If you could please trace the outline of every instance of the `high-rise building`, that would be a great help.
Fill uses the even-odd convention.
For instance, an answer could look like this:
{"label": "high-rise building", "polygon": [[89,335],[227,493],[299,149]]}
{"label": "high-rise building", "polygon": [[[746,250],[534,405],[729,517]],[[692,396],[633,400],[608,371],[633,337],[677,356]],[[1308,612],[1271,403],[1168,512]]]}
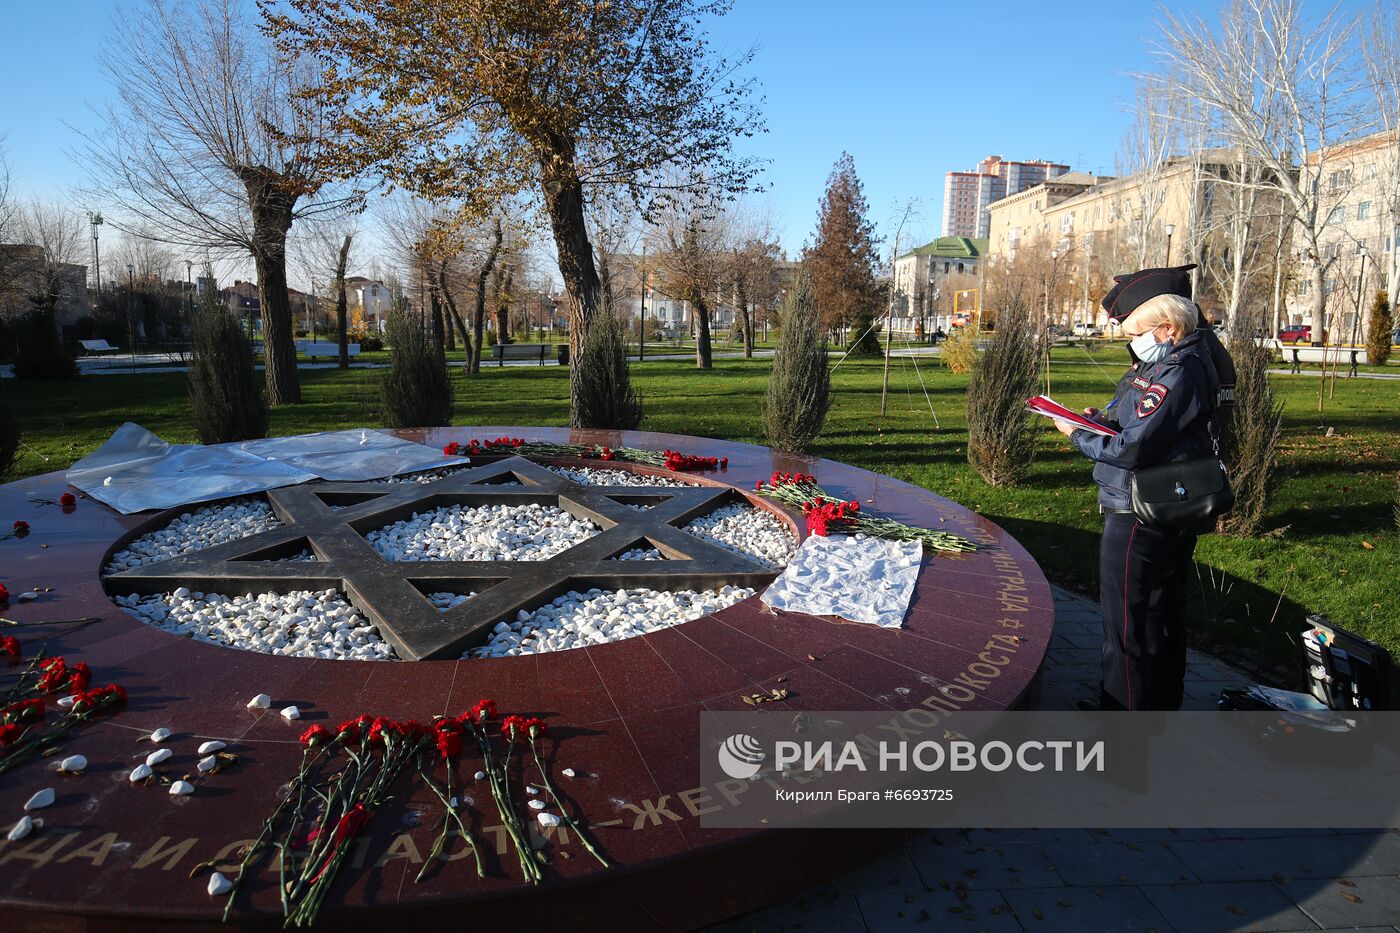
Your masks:
{"label": "high-rise building", "polygon": [[1038,160],[1024,162],[1003,160],[998,154],[980,161],[975,170],[968,172],[948,172],[945,177],[942,230],[944,236],[983,238],[988,237],[990,220],[988,209],[992,202],[1019,193],[1069,171],[1069,166]]}

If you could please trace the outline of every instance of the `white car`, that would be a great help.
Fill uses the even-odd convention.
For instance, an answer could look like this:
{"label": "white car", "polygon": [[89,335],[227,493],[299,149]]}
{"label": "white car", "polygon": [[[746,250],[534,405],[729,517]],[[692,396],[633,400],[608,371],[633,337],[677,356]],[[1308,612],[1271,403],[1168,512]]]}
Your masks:
{"label": "white car", "polygon": [[1084,337],[1103,337],[1103,330],[1095,325],[1090,324],[1083,322],[1076,322],[1073,327],[1073,332],[1075,336]]}

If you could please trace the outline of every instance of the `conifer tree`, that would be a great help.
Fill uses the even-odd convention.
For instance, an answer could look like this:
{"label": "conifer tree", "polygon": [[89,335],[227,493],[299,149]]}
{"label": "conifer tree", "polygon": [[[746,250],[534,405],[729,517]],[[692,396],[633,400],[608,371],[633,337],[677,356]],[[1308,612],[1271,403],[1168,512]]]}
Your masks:
{"label": "conifer tree", "polygon": [[1372,365],[1385,365],[1390,355],[1394,324],[1391,308],[1386,291],[1378,291],[1374,298],[1367,337],[1367,348],[1368,362]]}
{"label": "conifer tree", "polygon": [[830,330],[849,326],[852,355],[878,356],[881,352],[879,336],[873,324],[878,304],[879,290],[876,281],[878,262],[877,240],[873,226],[867,217],[868,205],[851,156],[843,152],[830,175],[820,205],[815,242],[804,251],[803,260],[811,278],[812,299],[822,324]]}

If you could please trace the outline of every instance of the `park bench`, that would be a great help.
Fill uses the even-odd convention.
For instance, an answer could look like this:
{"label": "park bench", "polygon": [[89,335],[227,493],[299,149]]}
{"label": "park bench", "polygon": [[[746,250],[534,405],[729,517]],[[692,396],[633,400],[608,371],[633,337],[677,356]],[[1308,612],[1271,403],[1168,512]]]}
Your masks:
{"label": "park bench", "polygon": [[[319,357],[338,357],[339,353],[338,343],[324,342],[297,341],[297,350],[313,360]],[[353,358],[360,354],[360,344],[351,342],[347,347],[347,355]]]}
{"label": "park bench", "polygon": [[504,344],[498,343],[493,346],[493,358],[498,361],[498,366],[503,366],[506,359],[517,360],[537,360],[540,366],[544,365],[549,348],[549,344]]}
{"label": "park bench", "polygon": [[1334,365],[1347,361],[1349,367],[1348,377],[1358,376],[1358,364],[1368,362],[1365,358],[1366,350],[1362,348],[1291,346],[1280,346],[1284,360],[1291,363],[1291,373],[1297,374],[1301,373],[1300,364],[1305,363],[1326,363]]}
{"label": "park bench", "polygon": [[118,348],[112,346],[104,339],[95,339],[91,340],[78,340],[79,344],[86,353],[98,354],[110,352],[117,352]]}

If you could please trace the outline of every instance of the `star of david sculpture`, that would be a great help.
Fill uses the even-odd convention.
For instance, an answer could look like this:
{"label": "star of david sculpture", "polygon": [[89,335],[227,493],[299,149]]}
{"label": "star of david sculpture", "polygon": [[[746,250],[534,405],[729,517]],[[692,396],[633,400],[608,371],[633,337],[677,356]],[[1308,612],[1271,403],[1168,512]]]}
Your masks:
{"label": "star of david sculpture", "polygon": [[[270,490],[265,494],[283,526],[233,541],[106,576],[103,580],[110,595],[165,593],[179,587],[226,594],[338,589],[373,623],[401,660],[451,659],[486,641],[497,622],[513,620],[521,610],[533,611],[571,590],[648,588],[657,590],[708,589],[730,585],[759,588],[771,583],[778,573],[752,559],[686,533],[680,526],[741,495],[729,486],[593,486],[576,482],[521,457],[512,457],[425,483],[321,482]],[[393,561],[382,556],[364,535],[420,512],[446,506],[526,505],[534,503],[554,506],[599,525],[602,531],[546,559],[525,561]],[[429,601],[428,592],[477,592],[460,605],[442,612]],[[647,545],[660,551],[664,560],[616,560],[618,554]],[[311,562],[284,559],[308,549],[315,555]]]}

